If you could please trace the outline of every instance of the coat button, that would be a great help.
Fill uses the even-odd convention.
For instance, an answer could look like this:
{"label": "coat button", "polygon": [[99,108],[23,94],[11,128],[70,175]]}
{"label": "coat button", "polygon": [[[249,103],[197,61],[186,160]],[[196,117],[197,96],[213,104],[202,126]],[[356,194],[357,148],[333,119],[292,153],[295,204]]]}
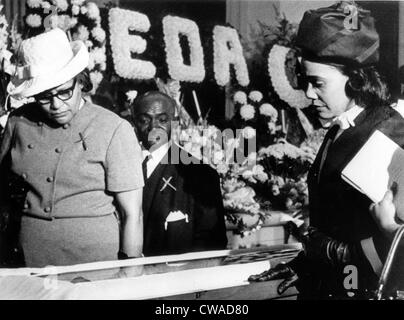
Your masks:
{"label": "coat button", "polygon": [[23,173],[21,176],[25,181],[27,178],[28,177],[26,173]]}
{"label": "coat button", "polygon": [[48,182],[53,182],[54,181],[53,177],[47,177],[46,180]]}
{"label": "coat button", "polygon": [[30,206],[28,202],[25,202],[23,207],[24,209],[28,209]]}
{"label": "coat button", "polygon": [[63,129],[68,129],[70,126],[71,125],[67,123],[63,125]]}
{"label": "coat button", "polygon": [[51,208],[49,207],[45,207],[44,210],[47,214],[48,213],[51,211]]}
{"label": "coat button", "polygon": [[61,153],[62,152],[61,148],[56,148],[55,151],[57,153]]}
{"label": "coat button", "polygon": [[32,144],[28,144],[28,148],[31,149],[35,148],[34,147],[34,145]]}

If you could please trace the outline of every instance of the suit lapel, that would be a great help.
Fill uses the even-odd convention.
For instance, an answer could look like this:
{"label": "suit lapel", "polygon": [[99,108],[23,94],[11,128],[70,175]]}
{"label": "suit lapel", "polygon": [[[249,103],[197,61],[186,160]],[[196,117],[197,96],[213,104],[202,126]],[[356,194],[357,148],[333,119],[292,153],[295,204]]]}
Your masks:
{"label": "suit lapel", "polygon": [[321,173],[323,179],[334,172],[340,173],[343,169],[355,155],[363,145],[372,133],[377,124],[386,119],[388,115],[383,107],[381,107],[376,110],[367,111],[366,108],[355,120],[355,126],[349,128],[343,131],[341,135],[333,142],[329,149]]}
{"label": "suit lapel", "polygon": [[148,214],[154,201],[154,199],[157,193],[161,183],[161,178],[163,175],[165,170],[167,170],[168,164],[167,158],[170,152],[170,148],[167,153],[154,170],[150,176],[146,181],[145,186],[143,192],[143,207],[144,217],[145,223],[148,216]]}

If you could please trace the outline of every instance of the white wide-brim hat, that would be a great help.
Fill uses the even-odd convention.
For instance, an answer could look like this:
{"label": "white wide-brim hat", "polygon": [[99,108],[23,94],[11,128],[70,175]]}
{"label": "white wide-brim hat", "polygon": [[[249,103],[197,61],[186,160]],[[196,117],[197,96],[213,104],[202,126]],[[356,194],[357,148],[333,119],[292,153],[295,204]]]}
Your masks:
{"label": "white wide-brim hat", "polygon": [[72,79],[87,67],[89,62],[89,53],[84,43],[81,40],[69,42],[67,36],[63,30],[57,28],[47,32],[23,41],[17,57],[23,64],[22,66],[17,66],[15,73],[12,77],[7,89],[8,93],[14,98],[18,99],[30,97],[37,94],[61,85]]}

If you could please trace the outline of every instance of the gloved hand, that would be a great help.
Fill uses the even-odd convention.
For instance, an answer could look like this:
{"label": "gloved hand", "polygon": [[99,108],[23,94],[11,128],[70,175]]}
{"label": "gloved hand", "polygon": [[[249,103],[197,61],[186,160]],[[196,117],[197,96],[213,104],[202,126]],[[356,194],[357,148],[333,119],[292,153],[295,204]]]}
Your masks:
{"label": "gloved hand", "polygon": [[251,275],[248,279],[248,281],[253,282],[260,282],[273,280],[280,279],[285,279],[278,285],[277,291],[279,295],[283,294],[287,289],[295,285],[298,280],[298,276],[288,264],[280,263],[274,267],[257,275]]}
{"label": "gloved hand", "polygon": [[285,226],[286,231],[293,235],[297,240],[303,244],[304,251],[307,257],[308,258],[313,261],[320,261],[334,264],[335,265],[349,263],[353,252],[354,248],[348,244],[331,238],[327,236],[315,228],[313,227],[308,227],[307,230],[302,231],[292,222],[288,222]]}

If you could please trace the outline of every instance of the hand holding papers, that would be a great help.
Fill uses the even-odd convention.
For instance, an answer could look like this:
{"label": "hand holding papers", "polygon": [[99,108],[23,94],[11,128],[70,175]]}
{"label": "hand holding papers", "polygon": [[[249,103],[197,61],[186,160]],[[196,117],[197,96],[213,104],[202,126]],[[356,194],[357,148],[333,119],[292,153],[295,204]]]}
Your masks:
{"label": "hand holding papers", "polygon": [[345,168],[342,172],[342,178],[358,190],[365,194],[374,202],[380,202],[383,198],[387,190],[393,187],[394,197],[394,201],[397,211],[397,216],[404,221],[404,150],[380,131],[375,131],[369,139]]}

